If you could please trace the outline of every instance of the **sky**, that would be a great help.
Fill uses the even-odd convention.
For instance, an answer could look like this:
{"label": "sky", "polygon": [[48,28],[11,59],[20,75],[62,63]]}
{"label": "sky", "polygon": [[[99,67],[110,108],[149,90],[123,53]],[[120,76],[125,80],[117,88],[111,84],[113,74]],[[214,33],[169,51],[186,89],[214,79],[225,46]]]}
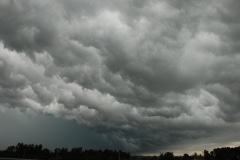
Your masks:
{"label": "sky", "polygon": [[240,26],[240,2],[236,0],[105,0],[98,1],[91,0],[0,0],[0,145],[1,149],[19,142],[41,144],[47,147],[70,147],[82,146],[86,148],[101,149],[107,148],[128,151],[134,154],[157,154],[167,151],[172,151],[176,153],[186,153],[201,152],[205,149],[210,150],[217,147],[240,145]]}

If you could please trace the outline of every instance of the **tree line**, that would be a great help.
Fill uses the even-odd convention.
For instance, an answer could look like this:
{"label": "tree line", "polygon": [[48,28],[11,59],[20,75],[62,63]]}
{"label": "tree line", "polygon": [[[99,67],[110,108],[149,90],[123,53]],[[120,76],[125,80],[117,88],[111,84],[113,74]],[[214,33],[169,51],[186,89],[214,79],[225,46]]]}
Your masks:
{"label": "tree line", "polygon": [[210,151],[204,150],[202,154],[197,154],[189,155],[186,153],[181,156],[174,156],[173,152],[168,152],[162,153],[158,156],[131,156],[129,152],[124,152],[120,150],[119,151],[107,149],[103,150],[83,149],[82,147],[78,147],[68,150],[68,148],[57,148],[52,151],[43,147],[40,143],[39,145],[19,143],[15,146],[11,146],[7,147],[7,149],[0,151],[0,157],[11,158],[37,159],[60,160],[240,160],[240,147],[235,147],[231,148],[229,147],[217,148]]}
{"label": "tree line", "polygon": [[10,146],[6,149],[2,151],[0,151],[0,157],[11,158],[15,158],[34,159],[38,159],[59,160],[116,160],[120,159],[123,160],[127,160],[131,158],[130,153],[119,150],[120,151],[105,149],[106,150],[101,150],[85,149],[85,150],[81,147],[72,148],[71,150],[68,150],[68,148],[56,148],[52,151],[46,148],[43,148],[42,144],[38,145],[30,144],[19,143],[15,146]]}
{"label": "tree line", "polygon": [[240,145],[239,147],[235,147],[231,148],[229,147],[217,148],[210,152],[209,152],[205,150],[204,152],[204,156],[205,160],[240,160]]}
{"label": "tree line", "polygon": [[195,153],[192,155],[190,155],[186,153],[181,156],[174,156],[173,152],[168,152],[162,153],[158,156],[149,156],[145,157],[137,156],[131,158],[134,160],[240,160],[240,146],[238,147],[232,147],[234,148],[226,147],[213,149],[212,151],[204,150],[202,154],[199,154]]}

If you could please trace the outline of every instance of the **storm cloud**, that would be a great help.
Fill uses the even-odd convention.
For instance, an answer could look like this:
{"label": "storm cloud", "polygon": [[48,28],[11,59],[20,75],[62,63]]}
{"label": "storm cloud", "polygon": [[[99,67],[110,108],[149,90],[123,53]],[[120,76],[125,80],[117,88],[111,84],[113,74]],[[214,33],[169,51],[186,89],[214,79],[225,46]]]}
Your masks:
{"label": "storm cloud", "polygon": [[50,115],[67,120],[73,120],[90,129],[106,136],[116,148],[126,149],[136,153],[158,153],[165,150],[196,150],[223,145],[230,145],[240,141],[236,134],[240,132],[240,71],[240,28],[239,11],[240,3],[236,0],[217,0],[203,1],[151,0],[147,1],[139,0],[104,0],[100,1],[86,0],[52,0],[34,1],[0,0],[0,105],[4,108],[18,108],[23,112],[33,112]]}

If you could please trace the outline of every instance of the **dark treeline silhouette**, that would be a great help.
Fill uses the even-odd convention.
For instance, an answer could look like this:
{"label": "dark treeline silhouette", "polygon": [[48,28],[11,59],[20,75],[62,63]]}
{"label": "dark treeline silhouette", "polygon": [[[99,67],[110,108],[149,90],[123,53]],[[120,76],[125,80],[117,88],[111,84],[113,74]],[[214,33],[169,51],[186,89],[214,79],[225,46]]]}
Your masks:
{"label": "dark treeline silhouette", "polygon": [[240,160],[240,147],[236,147],[232,148],[228,147],[224,147],[222,148],[217,148],[210,152],[206,150],[203,151],[203,155],[201,154],[194,153],[193,155],[189,155],[186,153],[181,156],[174,156],[173,152],[170,152],[162,153],[158,156],[133,156],[132,155],[131,160]]}
{"label": "dark treeline silhouette", "polygon": [[240,160],[240,146],[238,147],[233,148],[227,147],[214,149],[211,153],[210,151],[210,157],[213,157],[214,159],[215,160]]}
{"label": "dark treeline silhouette", "polygon": [[15,146],[11,146],[4,150],[0,152],[0,157],[11,158],[37,159],[60,160],[240,160],[240,147],[231,148],[229,147],[218,148],[214,149],[210,152],[206,150],[203,151],[203,155],[196,153],[192,155],[189,155],[186,153],[181,156],[174,156],[173,152],[168,152],[162,153],[158,156],[131,156],[130,153],[121,151],[111,150],[106,149],[104,150],[93,150],[91,149],[85,150],[81,147],[73,148],[69,151],[68,148],[57,148],[52,151],[46,148],[41,145],[27,144],[19,143]]}
{"label": "dark treeline silhouette", "polygon": [[204,160],[202,155],[199,155],[196,153],[192,155],[189,155],[186,153],[181,156],[174,156],[174,153],[172,152],[164,152],[166,153],[162,153],[158,156],[132,156],[131,159],[134,160]]}
{"label": "dark treeline silhouette", "polygon": [[35,159],[39,159],[60,160],[110,160],[116,160],[120,159],[122,160],[126,160],[130,159],[130,153],[125,152],[121,151],[111,150],[106,149],[104,150],[96,150],[88,149],[90,150],[85,150],[81,147],[75,148],[70,149],[72,150],[68,150],[68,148],[57,148],[52,151],[48,150],[50,149],[45,148],[41,145],[27,144],[19,143],[15,146],[11,146],[6,149],[2,151],[0,151],[0,157],[10,158],[14,158]]}

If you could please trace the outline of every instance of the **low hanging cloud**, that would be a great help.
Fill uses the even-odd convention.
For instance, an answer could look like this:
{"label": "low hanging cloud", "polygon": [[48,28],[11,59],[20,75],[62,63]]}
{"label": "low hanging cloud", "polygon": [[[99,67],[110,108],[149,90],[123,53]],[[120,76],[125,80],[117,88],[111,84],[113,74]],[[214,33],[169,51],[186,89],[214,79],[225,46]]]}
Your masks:
{"label": "low hanging cloud", "polygon": [[[99,2],[83,0],[55,1],[0,0],[0,98],[0,105],[12,108],[18,107],[24,112],[30,110],[42,114],[48,114],[68,120],[75,120],[80,124],[106,135],[115,146],[139,153],[147,152],[151,153],[176,147],[176,150],[187,148],[194,142],[198,141],[200,145],[211,143],[218,145],[239,141],[239,137],[232,135],[240,132],[239,128],[240,116],[240,73],[239,14],[239,2],[235,0],[187,1],[163,0],[159,1],[155,0],[146,1],[138,0],[115,1],[106,0]],[[233,138],[225,138],[229,136]]]}

